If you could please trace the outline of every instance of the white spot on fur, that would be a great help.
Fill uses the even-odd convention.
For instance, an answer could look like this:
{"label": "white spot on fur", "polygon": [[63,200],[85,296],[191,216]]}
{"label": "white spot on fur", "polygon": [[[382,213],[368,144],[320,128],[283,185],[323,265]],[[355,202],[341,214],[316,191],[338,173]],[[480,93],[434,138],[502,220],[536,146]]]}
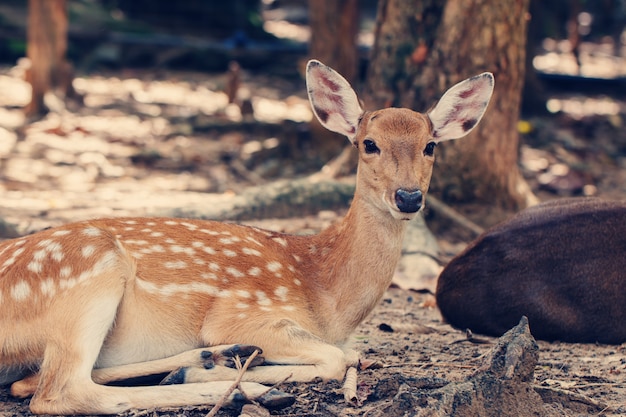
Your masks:
{"label": "white spot on fur", "polygon": [[247,255],[255,256],[259,256],[260,257],[262,255],[261,252],[255,249],[244,247],[242,250],[243,253]]}
{"label": "white spot on fur", "polygon": [[265,292],[259,290],[255,292],[255,294],[257,298],[257,303],[261,306],[270,306],[272,303],[271,299],[268,298]]}
{"label": "white spot on fur", "polygon": [[38,246],[43,247],[43,249],[38,250],[33,253],[33,259],[36,261],[43,261],[49,253],[54,261],[60,262],[64,257],[61,245],[57,242],[47,239],[39,242]]}
{"label": "white spot on fur", "polygon": [[23,248],[18,248],[18,249],[14,251],[10,258],[5,261],[0,269],[0,272],[2,272],[8,267],[13,264],[14,264],[17,259],[17,257],[23,253],[25,249]]}
{"label": "white spot on fur", "polygon": [[63,236],[67,235],[71,233],[71,231],[67,230],[58,230],[54,232],[53,231],[52,236],[56,237],[59,236]]}
{"label": "white spot on fur", "polygon": [[166,225],[168,225],[173,226],[178,224],[178,222],[172,220],[168,220],[163,223]]}
{"label": "white spot on fur", "polygon": [[164,234],[161,232],[153,232],[149,235],[152,237],[162,237]]}
{"label": "white spot on fur", "polygon": [[288,288],[284,286],[280,286],[275,289],[274,294],[280,301],[285,302],[287,301],[287,298]]}
{"label": "white spot on fur", "polygon": [[25,281],[20,281],[11,288],[11,297],[16,301],[22,301],[29,297],[31,290],[30,285]]}
{"label": "white spot on fur", "polygon": [[179,293],[184,294],[195,293],[199,293],[222,298],[228,298],[232,295],[230,291],[226,290],[221,290],[215,286],[200,282],[194,282],[182,284],[172,284],[172,283],[161,286],[159,286],[153,283],[137,278],[136,281],[138,288],[139,288],[150,293],[157,294],[168,297]]}
{"label": "white spot on fur", "polygon": [[33,260],[27,265],[27,269],[32,272],[36,273],[40,273],[42,271],[43,267],[43,265],[39,262],[35,260]]}
{"label": "white spot on fur", "polygon": [[247,314],[243,313],[239,313],[237,316],[238,319],[242,319],[242,320],[246,318],[247,316]]}
{"label": "white spot on fur", "polygon": [[170,250],[174,253],[184,253],[189,256],[193,256],[196,252],[193,248],[185,247],[178,245],[172,245],[171,247],[170,245]]}
{"label": "white spot on fur", "polygon": [[198,226],[194,224],[186,222],[181,222],[180,224],[184,226],[189,229],[189,230],[194,231],[199,228],[198,227]]}
{"label": "white spot on fur", "polygon": [[133,220],[126,220],[122,222],[122,223],[130,225],[136,225],[137,223],[137,221]]}
{"label": "white spot on fur", "polygon": [[164,267],[168,269],[186,269],[187,267],[187,263],[183,261],[179,260],[177,261],[170,261],[164,262]]}
{"label": "white spot on fur", "polygon": [[236,308],[241,309],[245,309],[249,308],[249,305],[245,303],[237,303],[236,306]]}
{"label": "white spot on fur", "polygon": [[234,236],[230,237],[220,238],[219,241],[221,243],[227,245],[233,244],[239,242],[240,240],[238,237]]}
{"label": "white spot on fur", "polygon": [[210,270],[217,271],[221,270],[221,268],[219,264],[213,262],[208,265]]}
{"label": "white spot on fur", "polygon": [[210,247],[206,246],[202,248],[203,251],[211,255],[215,255],[217,252],[216,250]]}
{"label": "white spot on fur", "polygon": [[48,250],[52,253],[51,254],[52,259],[58,262],[62,261],[64,258],[64,254],[63,254],[61,245],[57,242],[53,242],[48,246]]}
{"label": "white spot on fur", "polygon": [[281,306],[282,309],[286,311],[294,311],[295,309],[295,307],[290,305],[285,305],[287,306]]}
{"label": "white spot on fur", "polygon": [[251,236],[247,236],[245,239],[257,245],[262,247],[264,245],[261,243],[257,240]]}
{"label": "white spot on fur", "polygon": [[95,227],[91,226],[84,229],[83,229],[82,233],[85,235],[93,237],[100,236],[102,232],[101,230]]}
{"label": "white spot on fur", "polygon": [[142,254],[163,253],[165,252],[165,251],[164,247],[160,245],[153,245],[148,248],[143,248],[139,250],[139,253]]}
{"label": "white spot on fur", "polygon": [[295,254],[292,254],[293,257],[296,262],[301,263],[302,261],[301,257]]}
{"label": "white spot on fur", "polygon": [[69,277],[70,276],[72,272],[72,268],[69,266],[65,266],[61,268],[59,272],[60,277],[65,278]]}
{"label": "white spot on fur", "polygon": [[68,279],[59,283],[61,288],[70,288],[78,283],[81,283],[94,277],[106,271],[111,269],[117,261],[117,253],[111,250],[104,253],[102,257],[94,264],[92,268],[84,271],[76,278],[72,279]]}
{"label": "white spot on fur", "polygon": [[244,276],[244,274],[242,272],[237,269],[233,267],[227,267],[226,270],[226,272],[234,277],[239,278]]}
{"label": "white spot on fur", "polygon": [[238,296],[242,298],[251,298],[251,295],[249,291],[243,290],[236,290],[235,293]]}
{"label": "white spot on fur", "polygon": [[63,290],[69,289],[75,286],[78,282],[79,281],[75,278],[71,278],[71,279],[60,280],[59,283],[59,288]]}
{"label": "white spot on fur", "polygon": [[294,284],[298,286],[301,286],[301,282],[300,280],[296,278],[296,279],[293,280]]}
{"label": "white spot on fur", "polygon": [[272,262],[268,262],[266,266],[269,271],[272,272],[276,272],[280,270],[283,266],[280,262],[274,261],[270,261]]}
{"label": "white spot on fur", "polygon": [[95,252],[95,247],[92,245],[86,245],[81,248],[82,255],[83,257],[87,258],[92,256]]}
{"label": "white spot on fur", "polygon": [[214,236],[219,234],[218,232],[206,229],[200,229],[199,231],[203,233],[208,234]]}
{"label": "white spot on fur", "polygon": [[42,249],[34,252],[33,253],[33,260],[38,261],[40,261],[44,259],[47,255],[47,250],[43,249]]}
{"label": "white spot on fur", "polygon": [[259,276],[261,273],[261,269],[257,267],[253,267],[248,270],[248,274],[252,276]]}
{"label": "white spot on fur", "polygon": [[51,297],[52,296],[56,293],[55,285],[54,281],[50,278],[47,279],[40,282],[40,291],[42,295]]}
{"label": "white spot on fur", "polygon": [[149,242],[145,240],[133,239],[128,239],[123,241],[124,243],[134,245],[147,245]]}
{"label": "white spot on fur", "polygon": [[206,279],[217,280],[218,278],[216,274],[214,273],[201,273],[201,278]]}
{"label": "white spot on fur", "polygon": [[225,256],[230,257],[236,257],[237,255],[237,253],[231,250],[226,249],[222,251]]}
{"label": "white spot on fur", "polygon": [[286,239],[282,237],[276,237],[273,239],[281,245],[281,246],[286,247],[287,247],[288,243]]}

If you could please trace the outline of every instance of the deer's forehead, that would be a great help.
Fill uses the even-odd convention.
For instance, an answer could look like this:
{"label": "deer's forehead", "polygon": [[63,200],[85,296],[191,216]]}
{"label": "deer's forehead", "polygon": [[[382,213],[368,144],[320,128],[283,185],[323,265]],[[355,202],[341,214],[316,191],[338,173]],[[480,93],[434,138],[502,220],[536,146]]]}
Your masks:
{"label": "deer's forehead", "polygon": [[432,125],[428,117],[420,113],[408,109],[390,108],[366,114],[363,119],[362,134],[366,137],[381,140],[408,139],[417,140],[431,137]]}

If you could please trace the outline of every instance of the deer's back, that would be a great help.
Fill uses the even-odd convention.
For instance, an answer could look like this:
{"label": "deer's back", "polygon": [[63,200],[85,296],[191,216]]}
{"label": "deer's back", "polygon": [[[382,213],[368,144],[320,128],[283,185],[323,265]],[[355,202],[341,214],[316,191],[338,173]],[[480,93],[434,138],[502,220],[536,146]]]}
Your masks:
{"label": "deer's back", "polygon": [[583,342],[621,343],[626,341],[626,225],[626,203],[593,199],[568,199],[547,203],[528,209],[488,231],[471,244],[465,251],[452,260],[439,277],[437,292],[437,302],[444,318],[453,326],[489,335],[500,335],[516,324],[522,315],[528,316],[532,334],[538,339]]}

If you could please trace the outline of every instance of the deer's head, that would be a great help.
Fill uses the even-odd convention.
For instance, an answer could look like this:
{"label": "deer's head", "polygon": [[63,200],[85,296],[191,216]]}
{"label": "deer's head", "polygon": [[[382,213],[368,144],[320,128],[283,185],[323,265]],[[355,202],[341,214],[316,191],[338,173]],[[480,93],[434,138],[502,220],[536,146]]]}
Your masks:
{"label": "deer's head", "polygon": [[334,70],[318,61],[310,60],[307,67],[307,85],[309,97],[314,113],[323,126],[332,131],[345,135],[359,151],[359,162],[357,185],[361,196],[374,206],[398,219],[410,220],[422,209],[425,195],[428,190],[434,162],[434,151],[437,144],[442,141],[461,138],[469,133],[481,119],[489,102],[494,86],[492,73],[484,73],[460,82],[448,90],[433,109],[425,114],[402,108],[390,108],[369,112],[362,109],[356,94],[346,80]]}

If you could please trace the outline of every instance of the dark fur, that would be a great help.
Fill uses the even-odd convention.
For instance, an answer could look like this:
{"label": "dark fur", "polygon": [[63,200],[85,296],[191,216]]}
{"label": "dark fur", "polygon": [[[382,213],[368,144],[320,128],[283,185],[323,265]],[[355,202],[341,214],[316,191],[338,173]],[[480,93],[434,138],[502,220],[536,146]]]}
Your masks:
{"label": "dark fur", "polygon": [[445,320],[455,327],[489,335],[499,336],[518,323],[522,314],[528,317],[532,334],[539,339],[572,342],[595,342],[617,344],[626,342],[626,202],[579,198],[560,200],[543,204],[523,211],[504,223],[496,226],[471,243],[465,251],[452,260],[440,275],[437,290],[437,302]]}

